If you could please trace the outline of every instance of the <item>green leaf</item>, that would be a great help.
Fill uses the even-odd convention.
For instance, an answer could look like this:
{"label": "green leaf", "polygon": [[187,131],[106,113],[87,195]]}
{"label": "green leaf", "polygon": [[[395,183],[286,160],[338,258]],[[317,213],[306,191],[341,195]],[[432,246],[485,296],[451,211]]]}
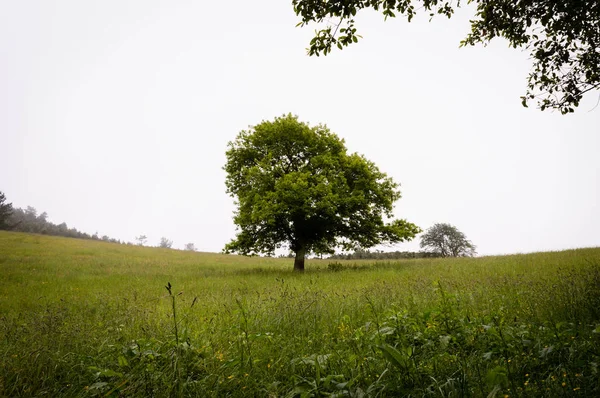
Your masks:
{"label": "green leaf", "polygon": [[382,351],[387,360],[396,367],[402,369],[404,366],[405,360],[402,354],[395,348],[385,343],[378,346]]}
{"label": "green leaf", "polygon": [[128,362],[126,358],[122,355],[118,357],[118,361],[119,367],[126,367],[128,366]]}

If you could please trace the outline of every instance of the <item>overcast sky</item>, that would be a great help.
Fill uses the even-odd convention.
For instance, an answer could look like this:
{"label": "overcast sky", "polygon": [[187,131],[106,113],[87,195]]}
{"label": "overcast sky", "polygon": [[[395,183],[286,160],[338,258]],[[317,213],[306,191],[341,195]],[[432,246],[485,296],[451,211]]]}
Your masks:
{"label": "overcast sky", "polygon": [[[306,50],[314,28],[299,28],[290,0],[171,1],[0,0],[0,189],[16,207],[32,206],[49,214],[50,221],[128,241],[144,233],[155,246],[163,235],[173,240],[176,248],[192,241],[201,251],[219,251],[234,236],[233,201],[225,192],[223,167],[227,143],[243,129],[289,112],[312,124],[323,123],[345,140],[350,151],[363,154],[401,184],[403,197],[397,204],[396,214],[426,229],[438,221],[454,224],[476,244],[480,255],[600,246],[600,110],[597,92],[586,96],[575,114],[566,116],[519,105],[530,66],[527,53],[511,49],[500,39],[485,47],[458,48],[459,42],[469,30],[469,9],[462,10],[451,20],[439,18],[428,24],[426,15],[409,24],[403,19],[383,21],[383,16],[367,11],[357,20],[362,42],[326,57],[307,57]],[[418,250],[418,240],[392,248],[396,250]]]}

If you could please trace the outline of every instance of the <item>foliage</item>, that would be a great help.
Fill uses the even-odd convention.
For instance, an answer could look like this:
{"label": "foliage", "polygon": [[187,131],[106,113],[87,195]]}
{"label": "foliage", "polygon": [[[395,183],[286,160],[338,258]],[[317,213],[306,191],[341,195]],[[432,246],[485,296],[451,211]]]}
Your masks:
{"label": "foliage", "polygon": [[263,253],[273,255],[276,249],[288,245],[296,254],[294,269],[304,270],[304,258],[307,253],[332,253],[336,247],[351,249],[358,247],[370,247],[383,242],[399,242],[412,239],[421,229],[405,220],[396,220],[386,223],[383,218],[392,218],[393,203],[401,197],[396,183],[371,162],[357,154],[348,154],[343,141],[324,126],[309,127],[290,114],[269,122],[265,121],[247,131],[242,131],[229,146],[225,168],[227,192],[237,199],[238,208],[233,219],[239,230],[235,239],[225,247],[225,251],[244,254]]}
{"label": "foliage", "polygon": [[184,250],[189,251],[197,251],[197,249],[194,243],[188,243],[184,245]]}
{"label": "foliage", "polygon": [[161,237],[161,239],[159,243],[159,247],[162,248],[171,248],[173,244],[173,241],[165,237]]}
{"label": "foliage", "polygon": [[135,239],[138,243],[139,246],[144,246],[147,241],[147,236],[142,234],[142,235],[136,237]]}
{"label": "foliage", "polygon": [[[530,100],[537,99],[541,110],[549,108],[557,109],[564,113],[574,112],[584,93],[600,88],[600,1],[596,0],[473,0],[476,5],[476,14],[471,20],[471,31],[461,43],[462,46],[480,44],[485,45],[496,37],[504,37],[513,48],[524,47],[530,52],[533,67],[528,78],[526,94],[522,98],[522,103],[525,107]],[[429,14],[431,19],[437,14],[450,18],[463,1],[439,0],[394,0],[390,1],[374,0],[293,0],[294,11],[301,19],[300,25],[304,26],[312,22],[322,23],[331,19],[339,19],[339,23],[318,30],[310,44],[309,55],[329,54],[333,46],[342,48],[358,41],[359,36],[355,27],[355,15],[362,9],[373,9],[382,13],[386,18],[404,14],[409,22],[420,12]]]}
{"label": "foliage", "polygon": [[[39,214],[36,208],[28,205],[25,209],[19,208],[13,208],[11,203],[6,203],[6,196],[0,191],[0,230],[11,230],[19,232],[33,233],[47,235],[59,236],[82,239],[101,240],[105,242],[123,244],[127,242],[112,238],[107,235],[99,236],[98,233],[90,234],[80,231],[75,228],[69,228],[66,223],[54,224],[48,220],[48,215],[45,211]],[[144,246],[149,238],[145,235],[141,235],[135,238],[139,245]],[[172,247],[173,242],[163,237],[165,241],[161,240],[160,247]],[[186,244],[186,250],[190,250]]]}
{"label": "foliage", "polygon": [[275,396],[399,397],[487,396],[600,396],[598,365],[600,358],[600,249],[583,249],[560,252],[477,258],[420,259],[386,262],[339,260],[330,272],[325,261],[309,259],[306,274],[289,272],[284,259],[203,254],[0,231],[0,298],[0,352],[0,396],[214,397]]}
{"label": "foliage", "polygon": [[12,204],[6,202],[6,197],[4,193],[0,191],[0,230],[4,230],[11,229],[11,224],[9,223],[9,219],[13,212]]}
{"label": "foliage", "polygon": [[25,209],[19,208],[12,209],[11,215],[7,218],[7,224],[10,230],[21,232],[34,233],[83,239],[101,240],[112,243],[122,243],[118,240],[105,235],[101,239],[97,233],[92,235],[80,231],[75,228],[69,228],[66,223],[55,224],[47,220],[49,215],[45,212],[39,213],[34,207],[28,206]]}
{"label": "foliage", "polygon": [[466,238],[465,234],[458,230],[456,227],[446,223],[437,223],[429,229],[421,236],[420,247],[430,252],[435,253],[442,257],[459,257],[474,256],[476,247]]}
{"label": "foliage", "polygon": [[330,259],[360,260],[365,259],[387,260],[398,259],[406,259],[427,258],[440,257],[440,255],[432,252],[418,252],[396,251],[391,252],[373,251],[363,249],[359,249],[353,252],[342,254],[335,254],[328,257]]}

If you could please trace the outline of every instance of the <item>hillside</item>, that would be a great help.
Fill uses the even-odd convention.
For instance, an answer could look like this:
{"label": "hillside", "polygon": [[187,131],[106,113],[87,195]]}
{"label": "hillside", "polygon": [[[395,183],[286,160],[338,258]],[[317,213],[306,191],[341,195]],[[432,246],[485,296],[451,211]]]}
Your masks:
{"label": "hillside", "polygon": [[[0,396],[152,396],[281,396],[337,394],[341,396],[443,396],[566,395],[600,396],[598,368],[600,346],[600,248],[547,253],[459,259],[420,259],[389,262],[309,260],[305,275],[293,274],[291,260],[188,252],[0,231],[0,348],[5,356],[0,367]],[[164,288],[170,282],[172,295]]]}

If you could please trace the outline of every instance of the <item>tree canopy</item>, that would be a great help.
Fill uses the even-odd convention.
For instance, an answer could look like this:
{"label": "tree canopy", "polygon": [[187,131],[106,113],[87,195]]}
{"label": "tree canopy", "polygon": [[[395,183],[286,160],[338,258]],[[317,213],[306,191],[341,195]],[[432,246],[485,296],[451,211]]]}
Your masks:
{"label": "tree canopy", "polygon": [[159,247],[162,248],[172,248],[173,242],[173,241],[165,237],[161,237],[159,244]]}
{"label": "tree canopy", "polygon": [[357,34],[354,17],[362,9],[373,9],[382,13],[387,18],[402,14],[410,21],[419,13],[426,13],[432,19],[436,14],[450,18],[458,7],[467,3],[476,3],[476,14],[471,20],[471,31],[462,42],[461,46],[480,44],[484,45],[496,37],[504,37],[514,49],[520,47],[529,50],[533,65],[527,80],[527,91],[521,98],[524,107],[532,100],[536,100],[541,111],[550,108],[560,110],[563,114],[573,112],[585,93],[600,88],[600,0],[468,0],[419,0],[293,0],[294,10],[301,19],[299,25],[303,26],[313,22],[320,23],[333,19],[337,21],[317,31],[310,43],[308,51],[310,55],[328,54],[335,45],[340,49],[358,41],[361,36]]}
{"label": "tree canopy", "polygon": [[184,250],[189,251],[197,251],[197,249],[194,243],[188,243],[184,245]]}
{"label": "tree canopy", "polygon": [[229,253],[273,255],[277,248],[288,248],[295,253],[294,269],[302,272],[306,253],[333,253],[337,246],[346,249],[367,248],[385,242],[399,242],[412,239],[420,230],[417,226],[402,219],[392,220],[393,203],[401,197],[398,184],[361,155],[348,153],[343,141],[323,125],[312,127],[299,121],[296,116],[286,115],[260,124],[240,132],[236,139],[228,144],[225,164],[227,193],[236,199],[237,210],[234,215],[234,221],[238,228],[237,236],[223,250]]}
{"label": "tree canopy", "polygon": [[4,193],[0,191],[0,230],[10,229],[11,227],[9,220],[13,212],[13,208],[11,203],[7,203],[6,197]]}
{"label": "tree canopy", "polygon": [[430,228],[421,236],[420,247],[429,252],[434,253],[442,257],[468,257],[476,255],[476,246],[471,243],[462,232],[452,225],[447,223],[439,223],[434,225]]}
{"label": "tree canopy", "polygon": [[39,214],[35,207],[29,206],[25,208],[14,208],[11,203],[7,203],[5,195],[0,191],[0,230],[5,229],[18,232],[33,233],[83,239],[103,240],[113,243],[125,243],[115,239],[111,238],[105,235],[101,238],[96,234],[91,235],[80,231],[75,228],[69,228],[66,223],[56,224],[48,221],[48,215],[45,211]]}

